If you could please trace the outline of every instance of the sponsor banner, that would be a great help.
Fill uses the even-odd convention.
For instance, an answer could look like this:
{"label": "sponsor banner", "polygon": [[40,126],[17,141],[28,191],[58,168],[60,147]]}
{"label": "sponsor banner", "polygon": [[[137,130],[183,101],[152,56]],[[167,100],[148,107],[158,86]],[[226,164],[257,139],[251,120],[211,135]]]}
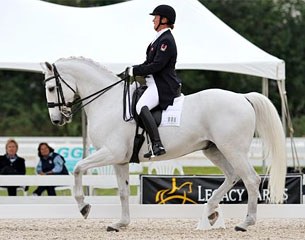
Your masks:
{"label": "sponsor banner", "polygon": [[[65,164],[69,172],[73,172],[74,168],[78,161],[82,159],[83,157],[83,147],[81,146],[78,146],[74,147],[62,147],[55,149],[57,153],[64,157],[66,162],[66,164]],[[89,154],[91,154],[96,150],[92,147],[90,147],[89,152]]]}
{"label": "sponsor banner", "polygon": [[[224,181],[224,176],[220,175],[189,176],[183,175],[167,176],[163,175],[141,175],[141,204],[204,204],[210,199],[213,193]],[[303,184],[302,174],[292,174],[286,176],[286,182],[284,196],[284,203],[289,204],[302,204],[302,182]],[[247,203],[248,195],[244,185],[242,181],[238,181],[232,189],[230,189],[222,199],[221,203],[234,204]],[[258,203],[267,203],[269,200],[269,195],[268,184],[269,176],[261,175],[261,183],[259,189]]]}

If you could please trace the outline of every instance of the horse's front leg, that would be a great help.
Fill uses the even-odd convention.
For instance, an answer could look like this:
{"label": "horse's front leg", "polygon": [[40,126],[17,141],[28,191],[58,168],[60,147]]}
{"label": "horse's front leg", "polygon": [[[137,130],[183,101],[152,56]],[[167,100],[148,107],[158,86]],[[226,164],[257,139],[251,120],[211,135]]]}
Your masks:
{"label": "horse's front leg", "polygon": [[74,173],[74,178],[75,182],[74,189],[74,196],[77,202],[78,206],[79,209],[83,217],[86,219],[90,211],[91,207],[90,205],[84,202],[84,196],[82,184],[82,178],[83,172],[80,171],[80,168],[75,168]]}
{"label": "horse's front leg", "polygon": [[120,228],[125,227],[130,223],[129,201],[130,190],[129,179],[129,163],[126,163],[122,164],[114,165],[115,173],[116,173],[119,192],[122,210],[121,215],[121,219],[117,222],[107,227],[107,231],[114,231],[118,232]]}
{"label": "horse's front leg", "polygon": [[105,147],[103,147],[91,155],[84,159],[80,160],[77,164],[74,169],[74,178],[75,182],[74,189],[74,196],[77,202],[78,206],[79,209],[83,217],[86,219],[89,214],[91,208],[90,204],[84,202],[84,195],[82,183],[82,176],[88,169],[99,166],[107,165],[111,165],[113,164],[112,160],[114,159],[110,151]]}

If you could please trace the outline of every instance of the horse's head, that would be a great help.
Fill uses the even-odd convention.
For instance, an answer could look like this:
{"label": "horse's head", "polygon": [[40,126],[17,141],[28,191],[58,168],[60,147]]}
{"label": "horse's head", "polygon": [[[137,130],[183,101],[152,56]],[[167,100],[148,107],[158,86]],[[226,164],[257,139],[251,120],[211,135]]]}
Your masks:
{"label": "horse's head", "polygon": [[72,118],[72,113],[71,109],[76,93],[76,86],[73,80],[70,75],[62,73],[60,74],[55,64],[51,64],[46,62],[47,63],[42,64],[45,74],[45,81],[44,79],[46,94],[47,104],[51,121],[54,125],[58,125],[60,126],[65,124],[71,122]]}

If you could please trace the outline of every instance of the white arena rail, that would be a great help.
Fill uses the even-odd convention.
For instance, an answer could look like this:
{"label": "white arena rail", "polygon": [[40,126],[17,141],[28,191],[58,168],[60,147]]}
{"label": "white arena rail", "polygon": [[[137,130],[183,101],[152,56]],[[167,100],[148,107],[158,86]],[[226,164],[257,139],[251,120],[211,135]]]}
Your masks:
{"label": "white arena rail", "polygon": [[[83,145],[81,137],[14,137],[19,144],[18,154],[26,159],[26,167],[35,167],[37,163],[38,159],[37,154],[37,147],[40,142],[48,142],[56,151],[61,150],[63,155],[67,155],[73,159],[77,158],[81,158],[82,150]],[[183,166],[214,166],[209,160],[205,158],[201,151],[197,151],[177,159]],[[260,138],[254,138],[251,145],[249,155],[248,155],[252,165],[257,166],[263,166],[263,157],[262,144]],[[301,166],[305,166],[305,138],[294,138],[294,141],[300,163]],[[287,137],[286,144],[288,163],[289,167],[294,165],[292,157],[291,142]],[[5,152],[5,143],[9,137],[0,137],[0,151]],[[147,167],[147,162],[142,165]],[[80,151],[71,152],[76,149]],[[74,152],[76,156],[72,156]]]}
{"label": "white arena rail", "polygon": [[[74,176],[70,175],[49,175],[45,176],[39,175],[0,175],[0,180],[1,186],[69,186],[73,190],[74,182]],[[75,204],[75,199],[71,196],[0,196],[0,205],[5,204],[71,204]],[[113,188],[117,188],[117,181],[115,175],[83,175],[83,186],[92,186],[107,189]],[[119,196],[87,196],[88,202],[93,204],[98,203],[107,204],[119,203]],[[130,203],[139,203],[139,197],[140,177],[136,174],[132,174],[129,178],[129,185],[137,187],[137,196],[131,196]]]}
{"label": "white arena rail", "polygon": [[[2,196],[0,199],[0,219],[19,218],[82,218],[75,201],[72,196],[18,196],[14,197]],[[200,219],[203,211],[203,205],[193,205],[195,204],[179,205],[174,204],[166,205],[139,204],[139,196],[132,196],[130,202],[130,208],[131,218],[167,218],[190,219]],[[65,185],[74,186],[74,181],[73,176],[2,176],[0,178],[0,182],[2,186],[25,185],[55,185]],[[92,205],[91,211],[88,218],[119,218],[121,209],[119,202],[119,196],[87,196],[85,200]],[[275,205],[271,204],[258,204],[258,218],[305,218],[304,204],[287,204],[283,205],[279,204]],[[107,176],[83,175],[83,184],[86,186],[116,187],[116,181],[115,176]],[[247,204],[221,204],[224,218],[244,218],[247,211]],[[139,186],[140,183],[138,175],[130,175],[130,185]]]}
{"label": "white arena rail", "polygon": [[[60,185],[69,186],[74,186],[74,175],[0,175],[0,185],[3,186],[56,186]],[[97,186],[103,188],[108,188],[117,187],[117,181],[115,175],[83,175],[82,179],[84,186]],[[130,175],[129,184],[130,186],[134,185],[139,187],[140,182],[139,175]]]}
{"label": "white arena rail", "polygon": [[[74,204],[0,204],[0,219],[23,218],[82,218],[76,203]],[[130,204],[130,210],[131,218],[157,218],[159,219],[164,218],[168,219],[172,218],[181,219],[200,219],[203,211],[203,205],[178,205],[174,204],[168,205],[152,205]],[[294,205],[272,205],[260,204],[258,207],[257,219],[270,219],[279,218],[288,219],[305,218],[304,204]],[[118,204],[93,204],[88,218],[92,218],[103,219],[107,218],[111,219],[116,218],[120,218],[121,212],[121,206]],[[245,217],[247,210],[247,204],[225,204],[221,206],[224,218],[233,218],[242,219]]]}

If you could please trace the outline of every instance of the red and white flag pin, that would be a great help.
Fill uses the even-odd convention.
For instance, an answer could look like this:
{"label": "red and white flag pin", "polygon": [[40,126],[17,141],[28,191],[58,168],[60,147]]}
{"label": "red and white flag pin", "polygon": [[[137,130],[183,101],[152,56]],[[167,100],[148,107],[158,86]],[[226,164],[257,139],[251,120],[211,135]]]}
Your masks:
{"label": "red and white flag pin", "polygon": [[167,49],[167,45],[166,44],[162,44],[160,48],[161,51],[165,51]]}

